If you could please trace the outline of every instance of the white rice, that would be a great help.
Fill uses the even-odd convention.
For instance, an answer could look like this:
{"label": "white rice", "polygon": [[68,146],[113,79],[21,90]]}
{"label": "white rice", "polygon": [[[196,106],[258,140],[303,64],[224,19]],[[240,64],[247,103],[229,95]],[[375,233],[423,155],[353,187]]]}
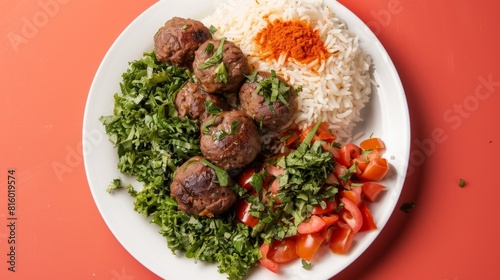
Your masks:
{"label": "white rice", "polygon": [[[201,21],[207,26],[212,25],[217,28],[214,38],[225,37],[239,46],[248,57],[250,65],[255,69],[266,71],[274,70],[295,88],[302,87],[302,91],[298,93],[297,110],[289,124],[302,129],[316,122],[320,119],[330,123],[330,127],[340,139],[352,138],[352,132],[357,122],[361,121],[360,111],[369,100],[369,96],[371,92],[371,80],[369,70],[371,63],[370,57],[363,53],[359,45],[358,37],[350,31],[342,20],[336,17],[334,13],[319,0],[215,0],[217,9],[212,15]],[[306,65],[301,65],[282,56],[276,61],[263,61],[256,55],[257,47],[252,40],[268,23],[266,16],[271,22],[278,18],[284,21],[301,19],[308,22],[314,30],[318,30],[321,39],[330,55],[324,60],[316,60]]]}

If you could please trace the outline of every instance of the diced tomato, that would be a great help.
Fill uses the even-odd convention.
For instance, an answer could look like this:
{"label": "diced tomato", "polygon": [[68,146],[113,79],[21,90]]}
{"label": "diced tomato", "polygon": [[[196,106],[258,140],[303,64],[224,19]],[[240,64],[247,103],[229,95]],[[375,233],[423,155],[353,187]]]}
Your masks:
{"label": "diced tomato", "polygon": [[301,234],[297,235],[296,242],[296,251],[299,257],[309,262],[314,256],[317,251],[323,242],[325,238],[324,234],[318,233],[312,233],[308,234]]}
{"label": "diced tomato", "polygon": [[360,230],[361,231],[367,231],[375,229],[377,229],[377,227],[375,223],[371,212],[367,206],[363,203],[359,206],[359,207],[361,214],[363,218],[363,224]]}
{"label": "diced tomato", "polygon": [[280,137],[281,139],[286,138],[283,142],[284,146],[287,147],[293,146],[299,138],[300,134],[300,131],[297,129],[288,129],[288,130],[281,134]]}
{"label": "diced tomato", "polygon": [[[304,142],[305,139],[309,134],[312,130],[315,125],[316,124],[313,124],[303,130],[300,134],[299,137],[300,143]],[[315,133],[311,141],[311,143],[315,143],[314,142],[319,139],[318,138]]]}
{"label": "diced tomato", "polygon": [[[334,165],[334,172],[335,176],[339,179],[339,183],[344,187],[350,185],[350,180],[349,171],[347,167],[336,162]],[[344,183],[344,178],[347,176],[349,176],[349,178]]]}
{"label": "diced tomato", "polygon": [[316,132],[316,134],[318,137],[318,139],[326,142],[329,143],[333,142],[336,138],[336,137],[331,131],[328,126],[328,123],[324,122],[322,122],[319,126]]}
{"label": "diced tomato", "polygon": [[336,227],[332,226],[325,228],[321,233],[324,237],[324,241],[322,241],[326,244],[328,244],[330,241],[334,231],[336,230]]}
{"label": "diced tomato", "polygon": [[278,274],[278,264],[268,258],[268,253],[270,249],[270,247],[269,243],[263,243],[260,247],[259,249],[262,256],[263,257],[259,259],[260,264],[266,268],[274,273]]}
{"label": "diced tomato", "polygon": [[297,228],[297,232],[300,234],[304,234],[315,233],[320,231],[324,229],[326,225],[325,221],[323,221],[323,219],[317,215],[312,215],[311,217],[303,221],[299,224]]}
{"label": "diced tomato", "polygon": [[344,206],[340,213],[340,216],[344,222],[348,224],[353,230],[354,233],[358,232],[361,228],[363,223],[363,219],[361,213],[361,212],[356,204],[349,199],[345,197],[344,196],[341,200],[341,201],[344,205]]}
{"label": "diced tomato", "polygon": [[369,138],[364,140],[360,143],[360,147],[364,150],[373,150],[384,149],[385,147],[385,145],[381,139],[376,137],[374,138]]}
{"label": "diced tomato", "polygon": [[359,177],[363,172],[366,168],[368,164],[369,160],[368,161],[368,156],[362,155],[360,155],[352,160],[352,164],[355,164],[356,166],[356,175]]}
{"label": "diced tomato", "polygon": [[385,176],[388,172],[389,168],[389,165],[386,159],[381,157],[377,157],[370,160],[367,166],[364,171],[359,177],[361,180],[366,181],[381,181]]}
{"label": "diced tomato", "polygon": [[238,176],[237,181],[239,185],[248,191],[252,191],[253,190],[253,186],[251,184],[252,176],[256,173],[253,167],[247,167],[242,170],[242,171]]}
{"label": "diced tomato", "polygon": [[275,240],[272,245],[268,253],[267,258],[278,264],[282,263],[286,263],[295,260],[299,257],[296,251],[296,241],[292,238],[286,238],[281,241]]}
{"label": "diced tomato", "polygon": [[372,182],[364,182],[362,186],[362,193],[364,198],[369,201],[372,202],[376,201],[377,198],[382,191],[386,189],[387,188],[383,185],[378,183]]}
{"label": "diced tomato", "polygon": [[330,172],[332,173],[329,173],[327,178],[326,183],[332,185],[338,185],[339,183],[339,181],[334,172]]}
{"label": "diced tomato", "polygon": [[336,224],[339,219],[339,216],[336,214],[328,214],[326,215],[322,215],[321,218],[325,223],[326,224],[325,227],[330,227]]}
{"label": "diced tomato", "polygon": [[338,254],[344,254],[349,252],[351,246],[353,241],[354,233],[351,227],[343,222],[339,221],[338,223],[338,227],[332,232],[331,237],[329,244],[329,247],[332,252]]}
{"label": "diced tomato", "polygon": [[274,200],[276,205],[277,204],[281,204],[281,203],[277,195],[276,194],[278,193],[279,189],[280,188],[278,179],[274,179],[270,185],[269,186],[268,190],[271,194],[271,196]]}
{"label": "diced tomato", "polygon": [[275,176],[283,175],[284,173],[284,169],[282,167],[278,167],[275,165],[271,165],[271,164],[266,167],[266,171],[271,175],[277,177]]}
{"label": "diced tomato", "polygon": [[361,197],[362,192],[362,188],[360,187],[353,187],[349,190],[344,190],[342,193],[342,197],[346,197],[357,205],[359,205],[362,201],[362,195]]}
{"label": "diced tomato", "polygon": [[339,157],[338,162],[342,165],[348,167],[352,165],[351,161],[359,156],[360,156],[362,151],[360,147],[352,143],[346,143],[339,151]]}
{"label": "diced tomato", "polygon": [[324,209],[319,205],[315,206],[312,211],[311,214],[315,215],[319,215],[326,214],[330,213],[336,210],[338,205],[337,206],[337,202],[333,200],[325,200],[326,207]]}
{"label": "diced tomato", "polygon": [[339,148],[332,146],[331,143],[328,143],[326,142],[322,144],[322,147],[325,152],[330,152],[332,155],[334,159],[338,160],[339,156],[340,158]]}
{"label": "diced tomato", "polygon": [[236,215],[237,219],[244,223],[246,225],[252,228],[259,222],[259,218],[252,216],[249,212],[251,208],[252,204],[248,203],[244,200],[242,199],[237,202],[236,207]]}

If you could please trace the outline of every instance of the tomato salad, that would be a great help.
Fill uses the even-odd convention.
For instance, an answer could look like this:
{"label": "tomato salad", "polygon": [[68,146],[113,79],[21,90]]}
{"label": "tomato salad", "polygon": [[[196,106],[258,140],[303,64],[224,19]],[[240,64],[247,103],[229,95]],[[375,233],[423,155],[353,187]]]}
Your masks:
{"label": "tomato salad", "polygon": [[[241,200],[236,205],[236,218],[255,231],[260,231],[259,227],[270,225],[269,220],[273,219],[279,223],[279,218],[269,216],[284,215],[291,212],[293,217],[291,223],[296,225],[283,235],[277,234],[265,238],[260,248],[262,257],[259,261],[262,266],[275,273],[279,273],[279,265],[300,259],[308,266],[321,246],[327,246],[334,254],[344,254],[349,252],[356,233],[378,229],[366,202],[376,202],[379,194],[387,188],[379,182],[388,174],[389,165],[386,159],[382,156],[385,146],[381,139],[372,137],[362,141],[359,145],[348,143],[341,146],[335,142],[336,137],[328,128],[328,123],[320,122],[309,127],[303,131],[289,130],[282,135],[282,140],[288,151],[267,159],[260,166],[251,166],[242,171],[237,180],[240,186],[253,195]],[[302,177],[301,186],[307,187],[309,183],[307,177],[312,170],[297,168],[293,158],[312,156],[306,150],[315,150],[317,157],[327,156],[322,163],[322,175],[308,178],[322,183],[315,193],[325,193],[325,199],[321,201],[312,201],[307,197],[301,197],[301,188],[290,190],[290,181],[294,176]],[[289,196],[292,191],[295,201],[295,212],[302,205],[296,201],[305,202],[306,207],[305,216],[287,210]],[[301,222],[293,222],[296,217]],[[314,157],[306,160],[315,161]]]}

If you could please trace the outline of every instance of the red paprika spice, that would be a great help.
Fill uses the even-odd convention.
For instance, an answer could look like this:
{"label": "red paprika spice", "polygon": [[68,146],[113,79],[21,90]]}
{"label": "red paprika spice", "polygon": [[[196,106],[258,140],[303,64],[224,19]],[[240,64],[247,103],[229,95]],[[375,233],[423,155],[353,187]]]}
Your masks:
{"label": "red paprika spice", "polygon": [[277,19],[270,23],[257,34],[254,40],[260,49],[258,54],[261,59],[267,60],[278,59],[283,53],[287,60],[291,59],[297,62],[306,64],[316,59],[324,59],[328,56],[328,52],[325,47],[323,42],[320,38],[317,30],[313,30],[309,23],[299,20],[284,21]]}

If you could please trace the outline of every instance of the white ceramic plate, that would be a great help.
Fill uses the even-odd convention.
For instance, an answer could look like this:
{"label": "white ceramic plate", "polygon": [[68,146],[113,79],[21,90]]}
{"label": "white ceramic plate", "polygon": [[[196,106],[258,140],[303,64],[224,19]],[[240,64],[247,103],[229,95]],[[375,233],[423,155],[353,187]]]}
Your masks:
{"label": "white ceramic plate", "polygon": [[[144,52],[152,50],[154,33],[168,19],[175,16],[203,19],[215,10],[212,1],[183,0],[185,1],[159,1],[148,9],[129,25],[117,39],[111,47],[100,65],[90,90],[86,106],[83,125],[83,146],[85,167],[90,188],[96,204],[103,218],[112,232],[122,245],[142,264],[160,277],[171,280],[182,279],[226,279],[226,275],[218,274],[216,266],[173,255],[165,240],[158,232],[157,226],[133,210],[133,199],[125,191],[112,194],[106,192],[107,185],[115,178],[124,177],[117,169],[117,153],[104,131],[103,125],[97,120],[100,116],[113,114],[113,94],[118,92],[122,73],[128,68],[128,62],[140,58]],[[345,268],[364,252],[377,236],[386,223],[394,209],[403,186],[409,157],[410,139],[410,126],[407,105],[404,92],[396,70],[390,58],[377,38],[359,18],[336,1],[326,0],[326,4],[330,6],[337,16],[347,22],[349,28],[360,37],[361,47],[372,56],[375,68],[374,77],[379,86],[372,94],[371,100],[363,114],[365,121],[359,124],[355,131],[364,131],[368,134],[373,133],[384,140],[387,147],[385,154],[391,165],[391,171],[383,183],[389,188],[377,203],[370,206],[379,229],[357,235],[350,254],[344,255],[333,255],[326,249],[321,250],[314,261],[312,269],[304,271],[299,260],[282,268],[279,276],[261,268],[252,271],[248,279],[328,279]]]}

